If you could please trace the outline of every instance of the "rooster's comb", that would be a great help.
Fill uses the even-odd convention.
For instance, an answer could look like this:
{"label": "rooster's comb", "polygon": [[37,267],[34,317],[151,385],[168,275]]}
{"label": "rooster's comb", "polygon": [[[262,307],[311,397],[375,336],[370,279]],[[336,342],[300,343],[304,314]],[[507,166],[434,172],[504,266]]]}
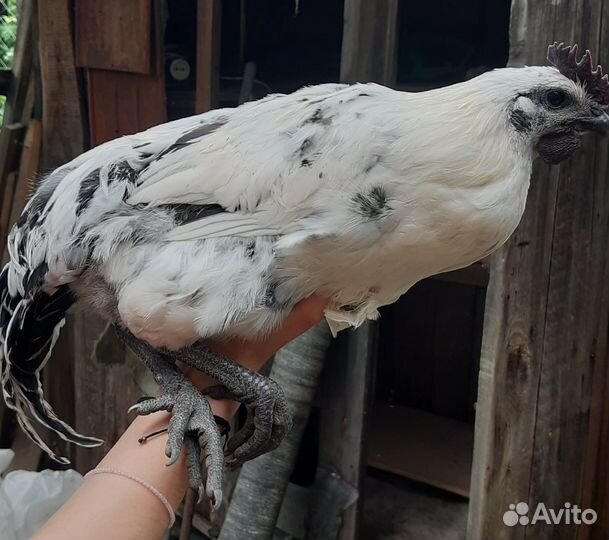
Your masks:
{"label": "rooster's comb", "polygon": [[591,53],[587,50],[581,59],[577,61],[577,45],[570,46],[556,42],[548,47],[547,58],[550,64],[557,68],[561,74],[574,81],[579,82],[584,85],[588,94],[600,105],[604,107],[609,106],[609,82],[607,74],[603,75],[603,71],[600,65],[593,69]]}

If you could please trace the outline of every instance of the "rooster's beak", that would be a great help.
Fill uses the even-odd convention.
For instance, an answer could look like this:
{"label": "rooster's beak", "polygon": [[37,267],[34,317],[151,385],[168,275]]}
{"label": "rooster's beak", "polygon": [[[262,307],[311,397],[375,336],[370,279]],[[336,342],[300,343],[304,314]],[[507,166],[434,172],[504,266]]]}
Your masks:
{"label": "rooster's beak", "polygon": [[591,118],[587,119],[582,122],[583,127],[587,130],[589,130],[601,133],[609,133],[609,114],[605,111],[599,111]]}

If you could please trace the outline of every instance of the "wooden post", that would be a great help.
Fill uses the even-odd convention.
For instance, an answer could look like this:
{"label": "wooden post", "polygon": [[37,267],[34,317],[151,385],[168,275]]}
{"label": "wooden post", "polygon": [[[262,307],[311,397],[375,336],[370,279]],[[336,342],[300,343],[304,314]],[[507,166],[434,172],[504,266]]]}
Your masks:
{"label": "wooden post", "polygon": [[[607,162],[608,141],[589,135],[572,159],[557,168],[537,163],[533,175],[527,208],[522,223],[508,244],[493,258],[484,327],[470,505],[468,540],[557,539],[608,539],[607,404],[607,319],[609,308],[609,189]],[[609,37],[605,30],[609,22],[609,7],[604,0],[559,2],[514,0],[512,6],[510,65],[543,64],[548,44],[555,40],[579,43],[580,47],[592,49],[595,58],[609,63]],[[502,519],[510,504],[527,502],[531,519],[538,502],[559,511],[566,502],[593,509],[600,515],[596,526],[569,524],[553,525],[505,526]]]}
{"label": "wooden post", "polygon": [[[38,5],[38,44],[42,85],[43,112],[42,119],[42,142],[41,165],[42,170],[48,170],[67,162],[84,151],[83,133],[83,119],[80,96],[77,82],[72,35],[72,6],[70,0],[39,0]],[[70,330],[66,328],[53,353],[53,358],[44,373],[46,395],[60,417],[74,426],[74,357],[69,347],[69,338]],[[55,436],[52,447],[61,454],[70,457],[73,448]]]}
{"label": "wooden post", "polygon": [[398,23],[398,0],[379,0],[374,2],[361,0],[345,0],[344,7],[344,21],[340,76],[342,82],[378,82],[392,87],[396,81]]}
{"label": "wooden post", "polygon": [[[359,499],[344,511],[337,540],[352,540],[358,537],[361,513],[361,485],[364,477],[366,464],[365,443],[366,426],[369,396],[376,350],[376,322],[368,322],[357,330],[347,330],[340,335],[325,365],[320,387],[321,426],[320,431],[319,466],[338,474],[341,480],[360,491]],[[313,502],[312,507],[318,506]]]}
{"label": "wooden post", "polygon": [[195,110],[197,114],[213,109],[217,106],[217,93],[219,81],[219,62],[221,11],[221,2],[217,0],[197,0],[197,45]]}
{"label": "wooden post", "polygon": [[45,0],[38,2],[38,41],[43,94],[42,137],[42,169],[47,170],[63,164],[72,159],[84,151],[83,122],[83,115],[76,73],[73,42],[72,7],[70,0]]}

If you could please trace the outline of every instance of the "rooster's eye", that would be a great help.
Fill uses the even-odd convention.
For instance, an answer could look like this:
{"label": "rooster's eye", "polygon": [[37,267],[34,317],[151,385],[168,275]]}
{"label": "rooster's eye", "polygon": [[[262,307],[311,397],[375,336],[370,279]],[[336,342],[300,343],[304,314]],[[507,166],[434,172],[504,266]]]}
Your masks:
{"label": "rooster's eye", "polygon": [[550,90],[546,95],[546,100],[548,105],[552,108],[559,108],[565,105],[568,101],[568,97],[566,93],[560,90]]}

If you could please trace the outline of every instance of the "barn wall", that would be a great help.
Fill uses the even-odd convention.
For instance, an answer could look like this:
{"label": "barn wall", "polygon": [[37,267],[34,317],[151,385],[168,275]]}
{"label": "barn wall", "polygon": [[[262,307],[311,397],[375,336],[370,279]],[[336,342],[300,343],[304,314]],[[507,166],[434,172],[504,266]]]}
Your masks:
{"label": "barn wall", "polygon": [[[609,303],[609,275],[607,261],[609,242],[609,184],[607,176],[608,140],[590,135],[574,157],[557,168],[536,163],[527,208],[521,225],[506,246],[493,259],[486,307],[477,410],[475,450],[468,538],[472,540],[559,539],[599,539],[609,537],[607,498],[606,439],[607,417],[607,318]],[[555,2],[514,0],[512,7],[510,65],[543,64],[547,45],[555,40],[577,43],[594,51],[596,57],[609,60],[609,10],[606,2],[577,0]],[[596,510],[600,519],[595,526],[568,524],[506,527],[501,519],[509,504],[526,501],[533,510],[539,502],[558,510],[567,502]]]}

